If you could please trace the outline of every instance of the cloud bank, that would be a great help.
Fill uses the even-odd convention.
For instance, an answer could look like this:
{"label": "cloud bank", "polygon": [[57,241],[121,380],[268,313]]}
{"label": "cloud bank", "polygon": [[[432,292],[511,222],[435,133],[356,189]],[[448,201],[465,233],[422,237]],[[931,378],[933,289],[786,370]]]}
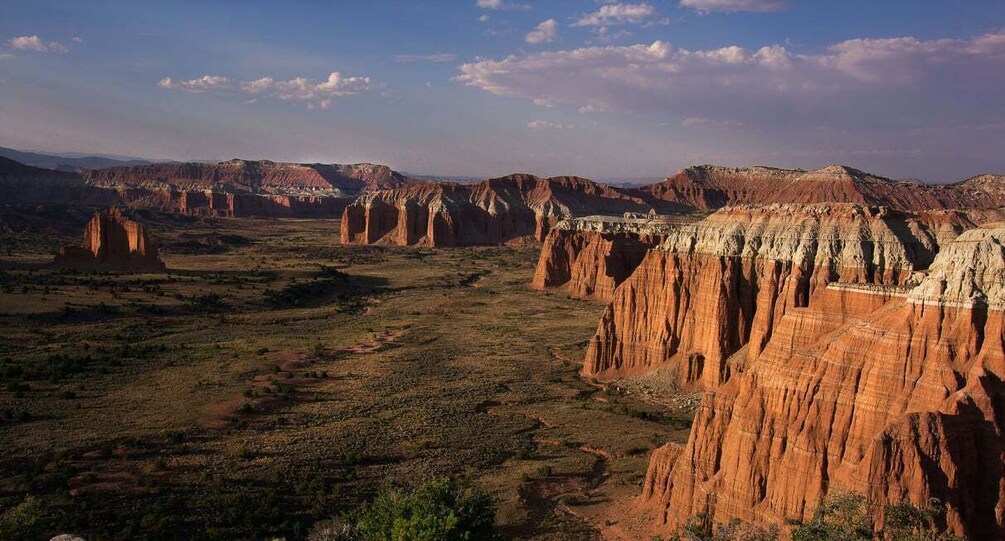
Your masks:
{"label": "cloud bank", "polygon": [[338,72],[332,72],[326,80],[318,82],[304,77],[299,77],[288,80],[276,80],[270,77],[264,77],[249,81],[236,81],[220,75],[205,75],[199,78],[177,82],[170,77],[165,77],[158,82],[158,86],[168,89],[181,90],[196,93],[209,93],[227,96],[244,96],[251,104],[260,97],[268,97],[285,101],[303,102],[312,108],[316,106],[327,109],[334,98],[340,98],[365,93],[381,87],[369,77],[345,76]]}
{"label": "cloud bank", "polygon": [[486,59],[460,65],[456,81],[501,96],[525,98],[541,106],[574,106],[581,112],[618,111],[676,118],[711,118],[743,124],[796,122],[822,125],[841,117],[861,116],[866,122],[921,119],[931,122],[967,113],[1001,123],[1005,106],[995,90],[1005,85],[1005,29],[964,39],[921,40],[911,37],[848,40],[830,45],[818,54],[798,54],[780,45],[768,45],[755,50],[737,46],[703,50],[679,49],[664,41],[626,46],[589,47],[509,56],[499,60]]}

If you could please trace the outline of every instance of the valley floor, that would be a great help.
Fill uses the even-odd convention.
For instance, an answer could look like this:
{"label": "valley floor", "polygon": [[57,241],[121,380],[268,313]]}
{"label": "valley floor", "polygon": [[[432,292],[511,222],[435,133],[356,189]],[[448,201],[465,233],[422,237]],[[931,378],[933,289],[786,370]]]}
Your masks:
{"label": "valley floor", "polygon": [[22,229],[6,241],[0,267],[0,510],[33,496],[44,510],[44,535],[70,531],[92,539],[151,537],[215,538],[284,536],[303,539],[315,521],[335,517],[360,505],[388,480],[411,484],[437,476],[465,476],[497,499],[500,531],[507,538],[538,539],[645,538],[645,522],[628,523],[624,511],[639,492],[650,451],[668,441],[685,441],[691,421],[686,415],[674,416],[625,392],[584,381],[578,374],[584,347],[604,306],[570,299],[561,291],[538,292],[528,287],[538,253],[533,247],[430,249],[339,246],[338,222],[322,220],[200,219],[153,214],[141,218],[162,243],[167,275],[73,274],[45,268],[60,243],[78,243],[86,215],[65,215],[55,227],[26,211],[4,221]]}

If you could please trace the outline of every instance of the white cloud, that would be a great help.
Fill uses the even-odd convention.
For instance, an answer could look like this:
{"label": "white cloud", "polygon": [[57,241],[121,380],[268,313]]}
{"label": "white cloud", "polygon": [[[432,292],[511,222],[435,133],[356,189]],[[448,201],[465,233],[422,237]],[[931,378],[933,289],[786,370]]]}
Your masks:
{"label": "white cloud", "polygon": [[401,54],[393,56],[393,60],[400,63],[405,62],[425,62],[440,63],[453,62],[457,59],[457,55],[452,53],[441,53],[437,54],[422,55],[408,54]]}
{"label": "white cloud", "polygon": [[478,17],[478,21],[484,23],[488,22],[490,20],[490,16],[488,14],[484,14]]}
{"label": "white cloud", "polygon": [[36,35],[30,36],[21,36],[10,39],[9,43],[14,48],[20,50],[27,50],[43,52],[47,50],[47,47],[43,41]]}
{"label": "white cloud", "polygon": [[13,59],[14,55],[7,53],[0,53],[0,60],[4,60]]}
{"label": "white cloud", "polygon": [[76,36],[70,40],[78,44],[83,43],[84,40],[80,37],[78,36]]}
{"label": "white cloud", "polygon": [[478,8],[493,10],[523,10],[530,9],[530,5],[526,4],[515,3],[507,2],[503,0],[477,0],[476,4]]}
{"label": "white cloud", "polygon": [[482,60],[461,65],[457,81],[499,95],[525,98],[544,106],[571,105],[584,112],[607,111],[635,111],[671,113],[687,117],[738,118],[728,110],[751,115],[763,106],[772,106],[789,114],[796,107],[805,107],[823,115],[840,114],[840,100],[857,99],[875,108],[877,92],[885,92],[900,107],[916,106],[919,119],[928,113],[917,104],[923,101],[939,103],[987,94],[1005,82],[1005,30],[968,39],[943,39],[923,41],[911,37],[887,39],[856,39],[834,44],[818,55],[796,54],[777,44],[753,50],[735,46],[704,50],[678,49],[663,41],[627,46],[590,47],[510,56],[500,60]]}
{"label": "white cloud", "polygon": [[249,81],[235,81],[223,76],[209,75],[185,81],[175,81],[168,76],[158,82],[158,87],[181,90],[197,93],[212,93],[222,95],[251,95],[256,101],[258,97],[268,97],[288,101],[305,102],[309,108],[320,107],[324,109],[330,107],[332,99],[364,93],[381,87],[369,77],[344,76],[338,72],[332,72],[326,80],[318,82],[307,78],[301,77],[283,81],[265,77]]}
{"label": "white cloud", "polygon": [[529,44],[537,44],[553,42],[557,35],[557,21],[554,19],[547,19],[536,26],[534,30],[533,30],[525,36],[525,41]]}
{"label": "white cloud", "polygon": [[158,86],[163,88],[184,90],[197,93],[211,91],[222,91],[232,89],[232,80],[222,76],[204,75],[203,77],[186,81],[175,81],[169,77],[165,77],[158,82]]}
{"label": "white cloud", "polygon": [[527,127],[532,130],[549,129],[572,129],[577,127],[572,124],[557,123],[544,120],[534,120],[527,123]]}
{"label": "white cloud", "polygon": [[571,25],[576,27],[591,26],[603,27],[621,24],[638,24],[646,22],[658,15],[654,7],[646,3],[636,4],[629,4],[615,3],[601,6],[597,11],[584,15]]}
{"label": "white cloud", "polygon": [[779,11],[785,9],[786,5],[785,0],[680,0],[680,6],[694,9],[702,13],[719,12],[735,12],[739,11],[758,12],[766,12]]}
{"label": "white cloud", "polygon": [[61,43],[54,41],[47,43],[36,35],[27,36],[28,35],[11,38],[8,43],[15,49],[27,51],[65,53],[69,50]]}

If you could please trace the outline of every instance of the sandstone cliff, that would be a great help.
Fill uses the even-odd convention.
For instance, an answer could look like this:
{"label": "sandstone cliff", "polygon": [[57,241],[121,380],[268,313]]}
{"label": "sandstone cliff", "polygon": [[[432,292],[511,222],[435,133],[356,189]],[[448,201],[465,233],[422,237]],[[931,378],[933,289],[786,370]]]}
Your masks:
{"label": "sandstone cliff", "polygon": [[341,233],[343,243],[448,246],[503,243],[520,237],[531,236],[542,242],[554,224],[566,218],[600,212],[645,212],[649,208],[641,199],[629,196],[622,191],[577,177],[542,178],[524,174],[516,174],[469,185],[429,182],[396,189],[382,190],[362,195],[343,212]]}
{"label": "sandstone cliff", "polygon": [[[785,263],[767,266],[774,276],[760,291],[786,298],[788,306],[778,315],[778,302],[770,319],[754,313],[745,369],[704,397],[685,449],[655,453],[642,500],[660,511],[660,527],[670,532],[696,512],[708,511],[719,523],[735,518],[771,523],[806,518],[828,490],[849,489],[870,495],[882,520],[882,503],[906,499],[918,504],[933,496],[948,504],[947,528],[975,540],[1005,537],[1005,440],[1002,436],[1005,388],[1005,224],[982,226],[945,241],[920,284],[910,287],[909,271],[922,265],[932,245],[919,234],[899,248],[885,242],[879,225],[870,217],[859,222],[871,228],[872,258],[842,257],[834,271],[821,273],[821,257],[800,258],[817,270],[797,273],[807,281],[783,279]],[[933,223],[914,218],[908,228],[931,232]],[[799,289],[808,287],[808,304],[801,303]],[[716,261],[727,272],[739,264]],[[765,320],[774,319],[767,337]]]}
{"label": "sandstone cliff", "polygon": [[166,268],[159,256],[158,250],[140,224],[124,217],[118,207],[96,214],[85,227],[83,247],[64,247],[57,256],[54,263],[59,267],[81,270],[129,271],[138,272],[163,272]]}
{"label": "sandstone cliff", "polygon": [[773,336],[778,321],[791,309],[809,307],[828,283],[898,286],[911,285],[916,278],[915,271],[929,267],[940,245],[975,223],[964,213],[906,214],[882,208],[848,205],[777,205],[766,207],[737,207],[720,210],[701,221],[671,230],[660,247],[649,252],[632,275],[616,291],[587,350],[583,374],[603,379],[632,374],[666,364],[676,367],[681,384],[712,389],[745,363],[745,355],[729,358],[749,344],[747,356],[759,353]]}
{"label": "sandstone cliff", "polygon": [[699,214],[667,216],[629,217],[592,216],[565,220],[554,226],[545,238],[531,286],[541,289],[565,286],[571,297],[608,302],[612,300],[615,288],[631,275],[649,250],[661,244],[671,230],[698,219]]}

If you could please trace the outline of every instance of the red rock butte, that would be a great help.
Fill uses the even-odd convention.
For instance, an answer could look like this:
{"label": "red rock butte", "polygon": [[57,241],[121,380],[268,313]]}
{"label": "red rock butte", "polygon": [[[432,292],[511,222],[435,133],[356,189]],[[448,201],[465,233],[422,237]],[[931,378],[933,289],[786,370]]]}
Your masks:
{"label": "red rock butte", "polygon": [[445,246],[480,244],[500,244],[522,237],[532,237],[542,242],[554,225],[565,218],[603,212],[645,211],[649,208],[642,199],[620,190],[577,177],[542,178],[526,174],[517,174],[468,185],[428,182],[397,189],[382,190],[362,195],[344,210],[341,230],[342,242],[346,244],[379,244]]}
{"label": "red rock butte", "polygon": [[88,223],[85,229],[83,247],[64,247],[56,257],[54,264],[59,267],[81,270],[123,271],[132,272],[165,272],[166,266],[160,258],[156,247],[140,224],[124,217],[117,207],[96,214]]}
{"label": "red rock butte", "polygon": [[857,204],[780,205],[727,207],[696,221],[597,217],[557,225],[546,240],[535,280],[537,286],[566,285],[575,296],[611,299],[586,352],[583,374],[604,380],[663,369],[680,387],[705,392],[686,445],[667,445],[653,453],[638,506],[656,515],[655,531],[670,534],[701,512],[722,523],[735,519],[780,525],[809,518],[823,497],[832,490],[854,490],[870,496],[877,522],[883,522],[884,504],[907,500],[920,505],[935,497],[948,504],[947,530],[979,540],[1005,536],[1005,440],[1001,437],[1005,414],[1005,316],[1005,212],[988,210],[911,212]]}

